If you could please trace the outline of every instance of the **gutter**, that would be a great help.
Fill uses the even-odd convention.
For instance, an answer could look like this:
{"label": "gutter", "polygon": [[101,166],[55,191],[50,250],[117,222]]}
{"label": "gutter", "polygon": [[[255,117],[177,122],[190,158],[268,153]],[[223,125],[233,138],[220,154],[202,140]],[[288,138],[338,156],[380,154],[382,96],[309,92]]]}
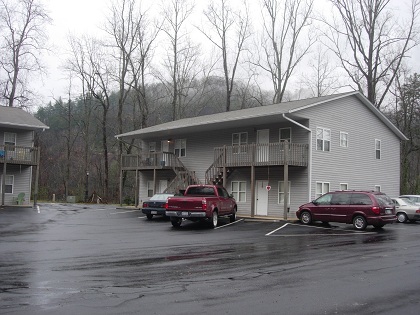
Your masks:
{"label": "gutter", "polygon": [[312,177],[312,130],[309,128],[286,116],[284,112],[283,115],[282,113],[283,118],[296,125],[304,129],[309,132],[309,147],[308,154],[309,164],[308,183],[308,202],[312,201],[311,200]]}

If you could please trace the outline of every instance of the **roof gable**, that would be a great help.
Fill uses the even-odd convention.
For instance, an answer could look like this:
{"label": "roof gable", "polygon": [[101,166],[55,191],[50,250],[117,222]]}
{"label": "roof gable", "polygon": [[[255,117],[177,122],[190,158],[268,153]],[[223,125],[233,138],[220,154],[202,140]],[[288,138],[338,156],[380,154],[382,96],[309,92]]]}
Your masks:
{"label": "roof gable", "polygon": [[12,128],[32,130],[45,129],[49,129],[49,127],[40,121],[29,113],[19,108],[6,106],[0,106],[0,127],[7,127]]}

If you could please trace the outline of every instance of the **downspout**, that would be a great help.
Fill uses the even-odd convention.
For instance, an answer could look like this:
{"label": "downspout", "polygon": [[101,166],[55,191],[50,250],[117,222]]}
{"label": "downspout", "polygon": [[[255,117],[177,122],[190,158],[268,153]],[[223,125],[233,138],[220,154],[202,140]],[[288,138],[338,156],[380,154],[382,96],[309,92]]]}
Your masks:
{"label": "downspout", "polygon": [[308,201],[311,201],[311,190],[312,184],[311,186],[312,180],[312,130],[309,128],[286,116],[284,112],[282,115],[284,119],[285,119],[302,128],[308,131],[309,133],[309,141],[308,160],[309,158],[308,165],[309,169],[308,176]]}

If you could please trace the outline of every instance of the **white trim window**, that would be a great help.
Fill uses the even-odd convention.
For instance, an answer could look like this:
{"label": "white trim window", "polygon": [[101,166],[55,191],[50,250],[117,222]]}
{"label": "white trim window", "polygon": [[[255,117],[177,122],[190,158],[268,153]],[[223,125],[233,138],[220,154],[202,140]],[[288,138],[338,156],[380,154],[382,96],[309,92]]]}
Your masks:
{"label": "white trim window", "polygon": [[186,139],[176,139],[175,142],[174,146],[174,150],[175,156],[180,157],[185,157],[186,155]]}
{"label": "white trim window", "polygon": [[232,139],[233,153],[235,154],[242,153],[246,153],[246,148],[240,146],[245,145],[248,143],[248,133],[246,132],[242,132],[240,133],[233,133],[232,135]]}
{"label": "white trim window", "polygon": [[288,128],[280,128],[279,131],[279,141],[282,142],[287,140],[290,144],[291,140],[291,134],[292,132],[290,127],[286,127]]}
{"label": "white trim window", "polygon": [[379,185],[375,185],[374,187],[374,191],[379,192],[381,191],[381,186]]}
{"label": "white trim window", "polygon": [[[13,194],[14,186],[14,175],[6,175],[5,178],[5,194]],[[4,178],[0,177],[0,192],[2,192],[2,189],[3,179]]]}
{"label": "white trim window", "polygon": [[375,139],[375,158],[377,159],[381,159],[381,140],[377,139]]}
{"label": "white trim window", "polygon": [[319,198],[321,196],[330,191],[330,183],[328,182],[316,182],[316,192],[315,199]]}
{"label": "white trim window", "polygon": [[15,151],[16,142],[17,134],[15,133],[8,132],[4,132],[4,145],[6,146],[10,146],[8,149],[8,151]]}
{"label": "white trim window", "polygon": [[321,151],[330,151],[331,137],[331,130],[326,128],[318,127],[317,126],[316,133],[316,150]]}
{"label": "white trim window", "polygon": [[[285,196],[284,189],[284,181],[279,181],[278,184],[278,204],[283,205],[284,203],[284,194]],[[290,199],[291,193],[290,195],[291,187],[291,183],[292,182],[288,181],[288,206],[290,206]]]}
{"label": "white trim window", "polygon": [[349,133],[340,131],[340,147],[342,147],[347,148],[349,144],[348,134]]}
{"label": "white trim window", "polygon": [[340,189],[338,190],[348,190],[348,184],[346,183],[340,183]]}
{"label": "white trim window", "polygon": [[156,142],[150,142],[149,145],[149,152],[153,153],[156,152]]}
{"label": "white trim window", "polygon": [[237,202],[246,202],[246,182],[244,181],[232,181],[231,184],[231,190],[232,194],[236,201]]}

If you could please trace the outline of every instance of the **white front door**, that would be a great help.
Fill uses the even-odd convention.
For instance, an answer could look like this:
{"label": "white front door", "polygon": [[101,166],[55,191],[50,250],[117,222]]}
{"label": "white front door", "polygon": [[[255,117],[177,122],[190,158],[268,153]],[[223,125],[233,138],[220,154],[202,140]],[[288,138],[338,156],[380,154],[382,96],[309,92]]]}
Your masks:
{"label": "white front door", "polygon": [[257,131],[257,144],[262,146],[257,146],[257,157],[256,157],[258,162],[267,162],[269,159],[269,145],[268,147],[269,141],[269,129],[263,129]]}
{"label": "white front door", "polygon": [[268,184],[268,180],[257,180],[256,183],[255,213],[255,215],[262,216],[267,216],[268,212],[268,192],[267,188]]}

